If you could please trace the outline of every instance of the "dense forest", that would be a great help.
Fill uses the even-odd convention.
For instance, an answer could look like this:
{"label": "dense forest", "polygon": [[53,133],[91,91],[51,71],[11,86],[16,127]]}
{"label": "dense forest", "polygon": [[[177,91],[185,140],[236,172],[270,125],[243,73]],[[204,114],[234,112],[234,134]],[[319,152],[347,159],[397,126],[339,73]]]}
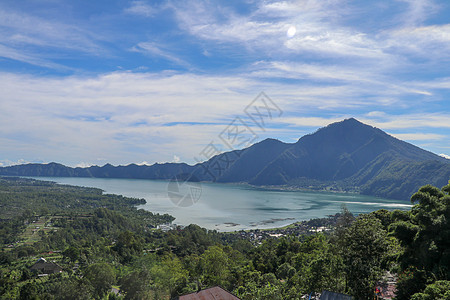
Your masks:
{"label": "dense forest", "polygon": [[[358,299],[373,299],[376,286],[383,286],[387,274],[397,274],[397,299],[450,299],[450,183],[441,189],[428,185],[421,188],[410,198],[414,206],[408,211],[395,211],[380,210],[367,214],[355,216],[344,207],[329,230],[312,234],[295,234],[269,238],[259,242],[252,241],[237,233],[221,233],[204,229],[196,225],[164,231],[157,226],[173,221],[173,217],[136,209],[135,205],[146,200],[104,194],[98,189],[68,186],[22,178],[0,178],[0,295],[1,299],[169,299],[218,284],[242,299],[299,299],[304,295],[313,295],[324,290],[346,293]],[[29,269],[41,257],[60,266],[63,271],[44,276]]]}

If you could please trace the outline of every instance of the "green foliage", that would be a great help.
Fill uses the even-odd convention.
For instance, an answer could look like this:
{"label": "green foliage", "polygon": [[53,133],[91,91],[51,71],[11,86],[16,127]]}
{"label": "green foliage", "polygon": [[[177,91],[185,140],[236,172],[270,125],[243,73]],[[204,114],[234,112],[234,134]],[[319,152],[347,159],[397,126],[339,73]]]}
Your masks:
{"label": "green foliage", "polygon": [[204,252],[207,248],[213,245],[221,243],[221,235],[216,232],[218,231],[213,231],[202,228],[197,225],[192,224],[184,228],[183,232],[178,232],[172,231],[168,233],[167,244],[174,248],[174,253],[182,257],[192,254],[200,254]]}
{"label": "green foliage", "polygon": [[169,295],[172,297],[176,296],[182,289],[186,285],[188,273],[184,268],[180,259],[174,256],[168,256],[163,258],[161,262],[153,267],[150,271],[150,275],[152,279],[153,284],[152,285],[154,291],[159,295]]}
{"label": "green foliage", "polygon": [[200,268],[203,280],[202,280],[206,286],[216,286],[214,285],[227,286],[228,278],[230,272],[229,268],[230,264],[228,255],[223,251],[221,247],[216,246],[212,246],[203,253],[200,258]]}
{"label": "green foliage", "polygon": [[245,300],[257,299],[278,300],[287,299],[283,297],[283,286],[277,279],[273,273],[260,274],[262,273],[257,271],[253,271],[245,274],[245,286],[239,286],[234,292],[240,299]]}
{"label": "green foliage", "polygon": [[125,299],[134,299],[138,300],[150,299],[150,274],[148,270],[144,268],[144,269],[131,272],[120,280],[120,291],[125,294]]}
{"label": "green foliage", "polygon": [[340,283],[338,278],[341,271],[341,258],[335,255],[327,238],[323,234],[319,234],[307,238],[301,245],[296,254],[290,259],[292,266],[296,269],[296,274],[290,279],[292,283],[296,283],[297,289],[305,293],[309,293],[313,291],[320,291],[324,289],[330,289],[334,290],[339,289]]}
{"label": "green foliage", "polygon": [[100,299],[110,290],[112,286],[115,282],[116,278],[114,270],[109,264],[105,263],[96,263],[88,266],[84,273],[86,278],[90,283],[94,289],[94,296],[96,299]]}
{"label": "green foliage", "polygon": [[404,251],[399,260],[402,274],[413,273],[400,277],[398,287],[398,299],[409,299],[412,295],[421,291],[427,283],[437,280],[450,280],[450,224],[448,221],[450,217],[450,197],[448,194],[448,186],[443,187],[441,190],[430,185],[427,185],[420,188],[418,192],[411,197],[411,202],[415,204],[411,211],[409,219],[404,218],[391,224],[391,230],[404,246]]}
{"label": "green foliage", "polygon": [[346,233],[343,245],[342,254],[347,283],[350,291],[357,299],[372,299],[373,289],[376,283],[381,277],[383,273],[383,263],[388,254],[389,246],[386,237],[387,233],[383,228],[381,221],[372,214],[368,215],[363,215],[358,217]]}
{"label": "green foliage", "polygon": [[425,272],[426,271],[420,270],[412,266],[401,272],[398,279],[397,284],[397,299],[401,300],[405,300],[410,299],[411,295],[412,295],[421,291],[425,288],[426,282],[427,280]]}
{"label": "green foliage", "polygon": [[80,249],[77,247],[73,245],[72,245],[63,252],[63,256],[68,259],[72,262],[74,262],[74,263],[80,259],[81,253]]}
{"label": "green foliage", "polygon": [[414,294],[411,298],[411,300],[449,300],[450,298],[450,281],[436,281],[435,283],[428,285],[425,289],[423,293],[418,293]]}

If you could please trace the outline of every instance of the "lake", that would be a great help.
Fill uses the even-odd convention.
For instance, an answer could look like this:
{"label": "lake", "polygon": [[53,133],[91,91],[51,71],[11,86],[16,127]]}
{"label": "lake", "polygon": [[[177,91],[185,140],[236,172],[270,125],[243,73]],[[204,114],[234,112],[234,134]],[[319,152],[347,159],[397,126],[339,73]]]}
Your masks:
{"label": "lake", "polygon": [[[100,188],[107,193],[119,194],[125,196],[146,199],[147,203],[138,207],[152,212],[161,214],[168,213],[176,218],[174,223],[182,225],[196,224],[209,229],[215,229],[221,231],[231,231],[244,229],[267,228],[280,227],[294,222],[333,215],[341,210],[341,205],[345,204],[350,211],[355,214],[365,213],[380,209],[408,209],[412,206],[406,201],[384,199],[375,197],[352,194],[329,193],[319,192],[264,190],[243,185],[211,183],[201,183],[201,188],[195,190],[202,195],[195,204],[187,207],[176,206],[168,194],[169,181],[156,180],[61,177],[32,177],[41,180],[47,180],[70,185]],[[183,193],[181,187],[179,192]]]}

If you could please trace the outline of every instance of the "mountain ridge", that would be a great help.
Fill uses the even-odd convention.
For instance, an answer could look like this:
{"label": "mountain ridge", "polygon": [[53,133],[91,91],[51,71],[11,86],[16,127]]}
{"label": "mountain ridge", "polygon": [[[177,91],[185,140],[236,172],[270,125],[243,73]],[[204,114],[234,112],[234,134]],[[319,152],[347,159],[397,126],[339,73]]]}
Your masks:
{"label": "mountain ridge", "polygon": [[206,161],[192,165],[184,163],[156,163],[152,165],[138,165],[134,164],[114,166],[110,164],[82,168],[78,167],[72,168],[54,162],[47,164],[27,164],[0,168],[0,175],[25,176],[122,178],[149,179],[171,179],[180,174],[193,174],[194,180],[205,181],[214,181],[226,183],[247,183],[255,186],[278,187],[335,191],[349,191],[388,198],[407,200],[421,186],[428,183],[437,186],[445,185],[450,177],[450,161],[440,156],[398,139],[377,128],[362,123],[353,118],[330,124],[298,139],[296,143],[285,143],[278,140],[269,138],[254,144],[244,149],[225,152],[215,156]]}

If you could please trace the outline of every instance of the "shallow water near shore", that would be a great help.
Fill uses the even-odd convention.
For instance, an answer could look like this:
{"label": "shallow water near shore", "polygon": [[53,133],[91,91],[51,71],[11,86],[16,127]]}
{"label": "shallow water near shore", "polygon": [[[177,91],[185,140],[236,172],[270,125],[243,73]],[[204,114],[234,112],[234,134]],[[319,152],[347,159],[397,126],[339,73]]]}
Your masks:
{"label": "shallow water near shore", "polygon": [[227,231],[281,227],[299,221],[324,217],[338,213],[341,209],[341,205],[345,204],[350,211],[355,214],[365,213],[380,209],[409,209],[412,205],[407,201],[393,200],[353,194],[295,191],[279,191],[258,189],[243,185],[211,183],[201,183],[200,197],[196,203],[187,207],[179,207],[174,204],[168,194],[168,181],[158,180],[95,178],[63,177],[31,177],[40,180],[53,181],[57,183],[99,188],[109,193],[144,199],[148,202],[137,207],[156,213],[162,214],[166,213],[176,217],[174,223],[182,225],[197,224],[208,229],[215,229],[219,231]]}

